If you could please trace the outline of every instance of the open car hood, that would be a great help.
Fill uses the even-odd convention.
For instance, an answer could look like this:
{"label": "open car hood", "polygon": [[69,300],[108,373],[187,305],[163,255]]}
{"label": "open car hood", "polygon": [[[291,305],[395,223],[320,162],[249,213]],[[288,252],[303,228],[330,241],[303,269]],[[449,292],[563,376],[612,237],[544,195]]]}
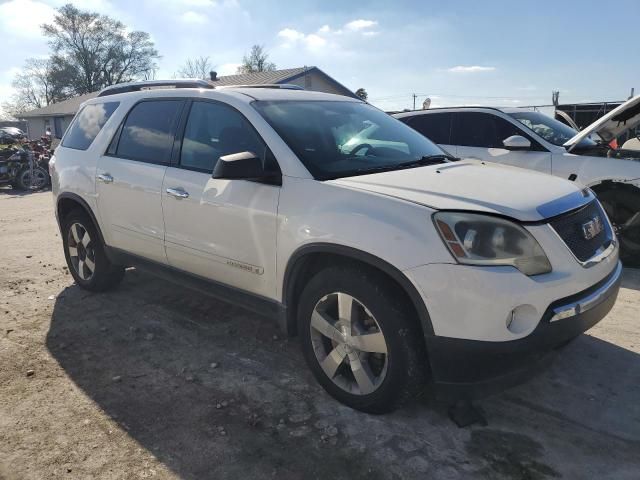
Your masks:
{"label": "open car hood", "polygon": [[640,94],[624,103],[585,128],[564,144],[568,151],[572,151],[579,142],[590,135],[596,133],[601,137],[604,142],[608,143],[615,138],[621,135],[640,124]]}

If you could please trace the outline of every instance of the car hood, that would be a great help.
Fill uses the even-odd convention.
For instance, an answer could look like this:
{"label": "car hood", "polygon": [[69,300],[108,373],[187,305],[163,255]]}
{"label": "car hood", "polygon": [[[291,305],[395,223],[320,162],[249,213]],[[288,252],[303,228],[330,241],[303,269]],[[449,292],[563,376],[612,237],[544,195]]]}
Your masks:
{"label": "car hood", "polygon": [[345,187],[369,191],[401,199],[440,210],[469,210],[504,215],[521,221],[532,222],[539,221],[579,207],[594,198],[589,189],[582,190],[575,184],[560,178],[519,168],[471,160],[463,160],[446,164],[370,174],[333,180],[327,182]]}
{"label": "car hood", "polygon": [[579,143],[583,139],[594,133],[596,133],[607,143],[640,124],[640,95],[629,100],[613,110],[585,128],[564,144],[568,151],[572,151]]}

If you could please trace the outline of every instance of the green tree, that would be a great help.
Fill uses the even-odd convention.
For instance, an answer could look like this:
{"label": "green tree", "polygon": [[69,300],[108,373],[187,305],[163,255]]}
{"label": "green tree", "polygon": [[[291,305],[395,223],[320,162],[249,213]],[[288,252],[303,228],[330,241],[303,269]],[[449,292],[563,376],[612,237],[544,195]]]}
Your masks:
{"label": "green tree", "polygon": [[93,12],[79,10],[70,3],[59,8],[51,24],[44,24],[42,28],[52,50],[51,62],[53,70],[60,73],[65,72],[70,83],[69,87],[76,94],[83,94],[96,91],[106,86],[152,76],[157,67],[154,60],[160,58],[148,33],[140,31],[128,31],[123,23],[110,17]]}
{"label": "green tree", "polygon": [[358,88],[355,93],[355,95],[364,101],[367,101],[368,97],[368,94],[364,88]]}
{"label": "green tree", "polygon": [[264,47],[259,45],[253,45],[249,54],[245,54],[243,57],[242,64],[238,69],[238,73],[248,73],[268,71],[272,71],[276,70],[276,65],[273,63],[268,61],[269,56]]}

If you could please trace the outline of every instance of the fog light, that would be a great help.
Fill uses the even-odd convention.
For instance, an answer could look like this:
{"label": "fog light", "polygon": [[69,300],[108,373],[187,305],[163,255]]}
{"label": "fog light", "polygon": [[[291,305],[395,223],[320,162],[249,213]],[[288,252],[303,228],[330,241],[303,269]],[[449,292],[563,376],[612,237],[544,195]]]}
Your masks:
{"label": "fog light", "polygon": [[536,326],[539,320],[539,316],[536,309],[531,305],[520,305],[512,310],[508,315],[505,322],[508,330],[512,333],[517,334],[530,333]]}

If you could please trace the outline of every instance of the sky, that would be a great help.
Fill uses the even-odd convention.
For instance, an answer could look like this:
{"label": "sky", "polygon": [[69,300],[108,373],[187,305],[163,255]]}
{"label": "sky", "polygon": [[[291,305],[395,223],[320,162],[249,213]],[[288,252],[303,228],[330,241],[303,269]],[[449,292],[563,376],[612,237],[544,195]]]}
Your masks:
{"label": "sky", "polygon": [[[550,104],[552,90],[560,90],[560,102],[612,101],[628,98],[632,86],[640,94],[640,43],[637,34],[640,23],[640,0],[611,0],[605,3],[588,0],[519,2],[513,1],[356,1],[177,0],[73,0],[78,8],[104,13],[122,21],[129,29],[149,31],[161,56],[157,78],[171,78],[188,57],[209,56],[219,75],[232,74],[253,44],[264,45],[277,68],[317,66],[350,89],[365,88],[371,103],[388,111],[413,107],[413,93],[418,108],[428,96],[432,106],[474,105],[516,106]],[[0,104],[12,95],[11,81],[28,57],[46,57],[50,50],[39,26],[49,21],[65,0],[0,0],[0,37],[2,41],[0,69]]]}

